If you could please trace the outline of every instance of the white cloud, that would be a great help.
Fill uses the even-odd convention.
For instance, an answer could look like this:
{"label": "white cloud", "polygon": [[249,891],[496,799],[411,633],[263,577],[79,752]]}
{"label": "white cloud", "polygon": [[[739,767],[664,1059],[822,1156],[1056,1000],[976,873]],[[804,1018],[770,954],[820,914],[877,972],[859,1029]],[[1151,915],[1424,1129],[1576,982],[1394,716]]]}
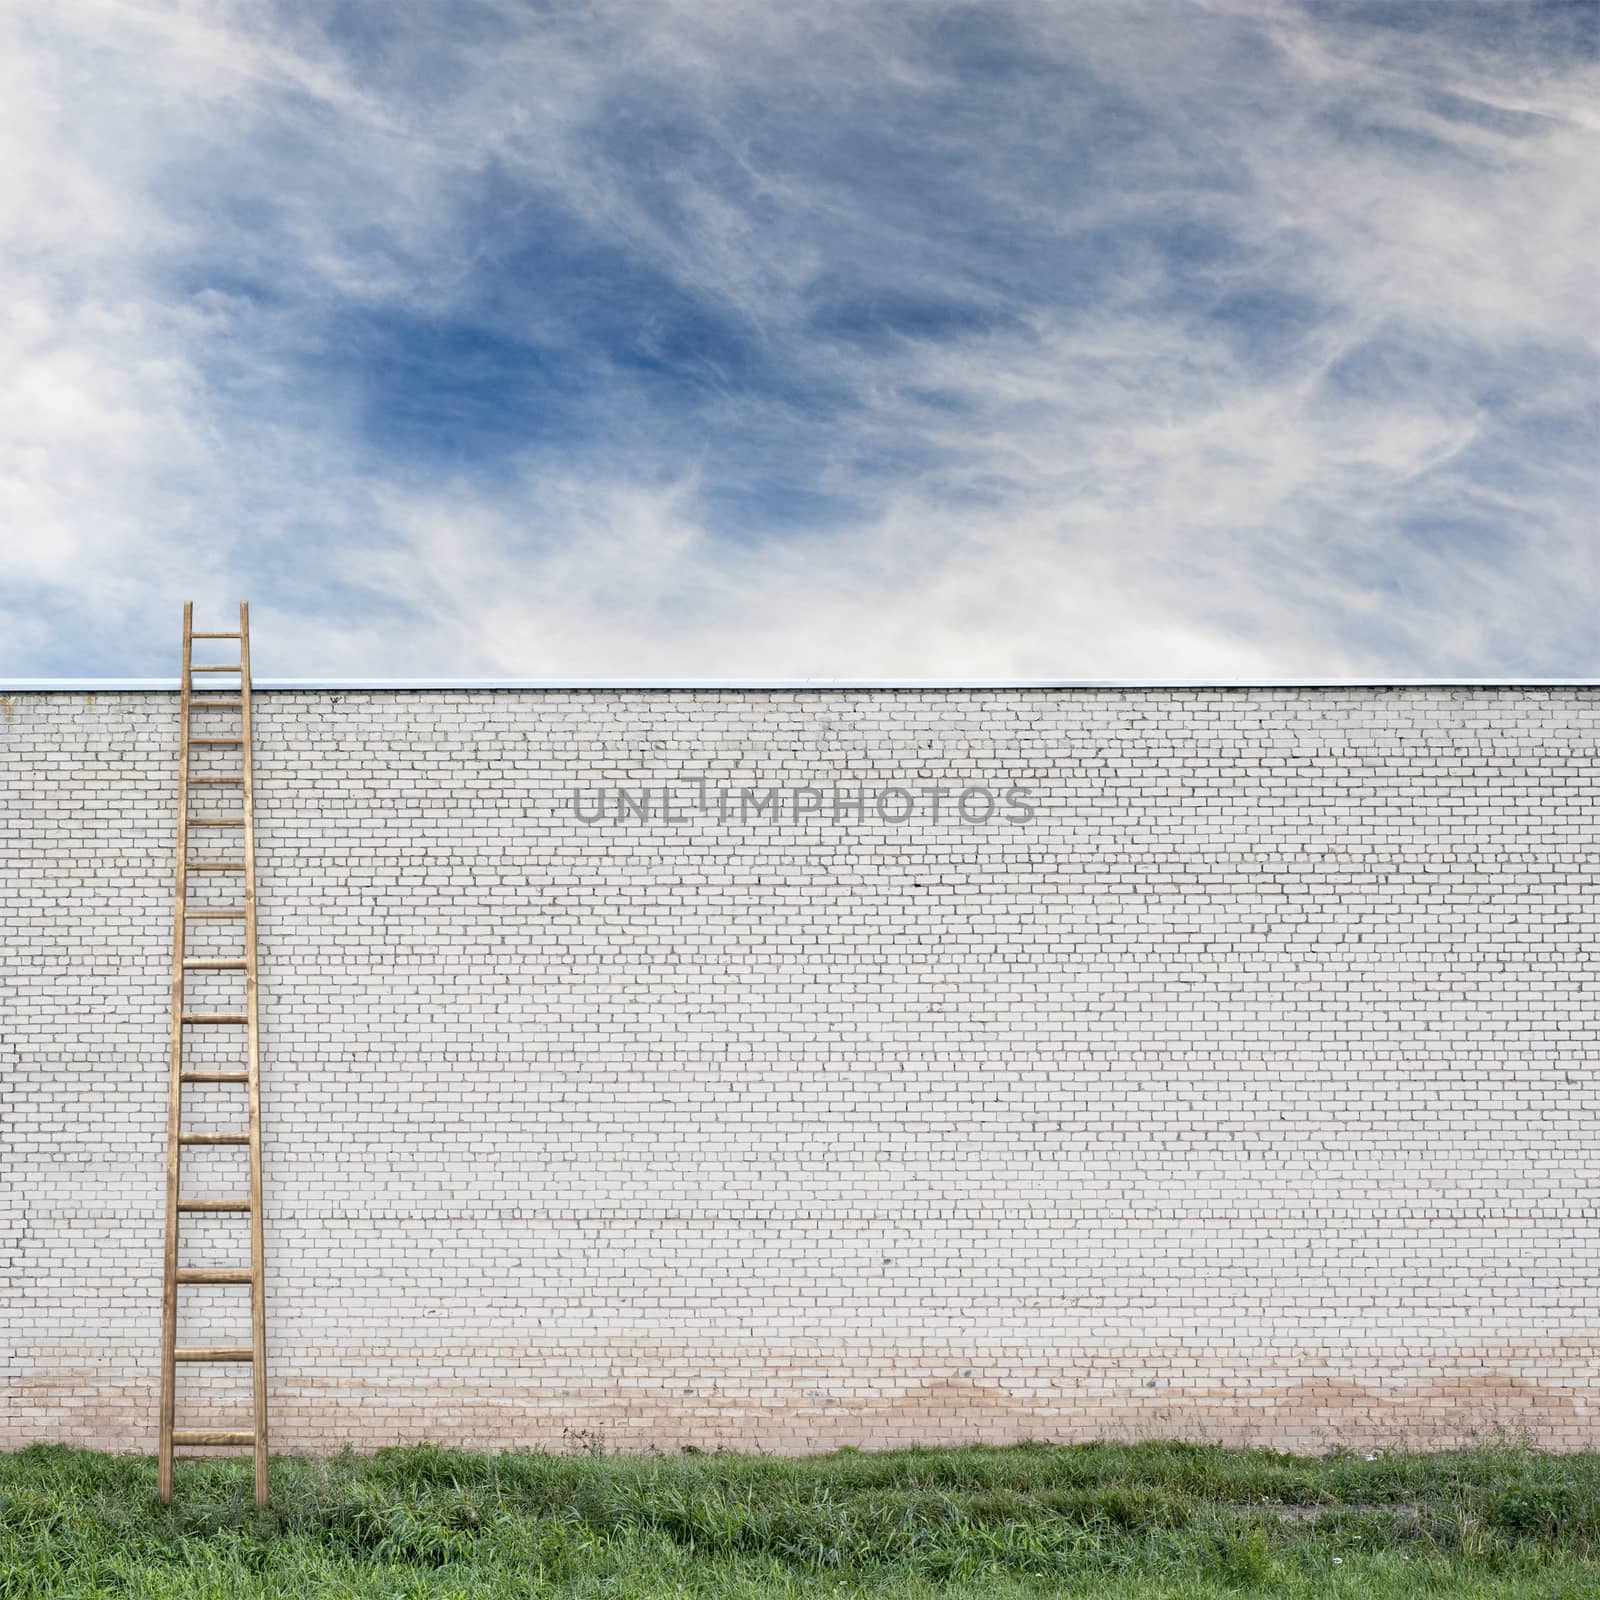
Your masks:
{"label": "white cloud", "polygon": [[[1287,4],[995,6],[969,41],[941,34],[973,16],[934,6],[604,5],[581,27],[505,5],[373,14],[374,38],[338,40],[265,7],[100,3],[18,6],[0,26],[0,208],[11,291],[0,321],[1,672],[161,671],[184,597],[222,614],[242,592],[255,601],[261,670],[270,674],[1227,675],[1595,671],[1595,415],[1600,71],[1589,57],[1438,28],[1384,29]],[[546,406],[588,421],[548,440],[507,425],[479,455],[430,457],[374,425],[374,386],[404,384],[344,360],[338,317],[393,314],[557,349]],[[548,286],[500,264],[549,217],[637,276]],[[610,297],[620,326],[699,380],[671,406],[644,368],[562,343]],[[860,339],[818,320],[819,312],[892,293],[971,314]],[[637,283],[654,283],[738,335],[733,352],[655,341]],[[832,514],[763,526],[763,507],[794,486],[832,497]]]}

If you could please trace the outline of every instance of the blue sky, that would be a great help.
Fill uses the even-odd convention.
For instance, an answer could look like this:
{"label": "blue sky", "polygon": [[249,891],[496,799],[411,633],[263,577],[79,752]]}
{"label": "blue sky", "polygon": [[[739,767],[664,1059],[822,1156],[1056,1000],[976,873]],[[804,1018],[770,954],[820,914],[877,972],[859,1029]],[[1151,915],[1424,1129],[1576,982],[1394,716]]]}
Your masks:
{"label": "blue sky", "polygon": [[777,6],[729,0],[418,4],[17,0],[0,19],[0,208],[8,297],[0,324],[0,675],[170,675],[183,599],[213,620],[250,598],[261,675],[754,676],[1600,675],[1600,273],[1600,2],[1227,0]]}

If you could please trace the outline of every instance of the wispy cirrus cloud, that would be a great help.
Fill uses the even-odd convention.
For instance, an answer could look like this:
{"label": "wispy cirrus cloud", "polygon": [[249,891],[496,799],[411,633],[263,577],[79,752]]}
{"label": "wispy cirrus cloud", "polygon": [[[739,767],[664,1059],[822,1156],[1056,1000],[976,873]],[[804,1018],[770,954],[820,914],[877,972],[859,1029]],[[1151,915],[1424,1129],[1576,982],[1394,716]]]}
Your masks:
{"label": "wispy cirrus cloud", "polygon": [[149,674],[169,661],[176,603],[255,601],[264,673],[1152,675],[1596,673],[1598,306],[1600,14],[1572,5],[1210,3],[760,6],[756,4],[300,6],[86,2],[67,8],[21,3],[0,24],[0,209],[11,293],[0,328],[0,671]]}

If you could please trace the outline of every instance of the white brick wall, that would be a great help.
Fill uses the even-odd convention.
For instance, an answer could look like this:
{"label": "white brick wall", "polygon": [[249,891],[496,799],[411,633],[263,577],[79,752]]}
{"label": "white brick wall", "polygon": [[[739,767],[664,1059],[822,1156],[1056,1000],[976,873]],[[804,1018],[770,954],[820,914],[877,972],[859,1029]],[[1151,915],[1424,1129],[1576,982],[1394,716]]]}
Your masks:
{"label": "white brick wall", "polygon": [[[1585,689],[271,693],[257,697],[270,1376],[276,1448],[311,1450],[425,1437],[473,1446],[750,1447],[1162,1435],[1305,1447],[1452,1442],[1511,1427],[1553,1447],[1600,1446],[1595,794],[1600,701]],[[7,1390],[0,1445],[50,1438],[149,1451],[155,1440],[176,696],[20,694],[0,699],[0,1337]],[[1028,786],[1032,824],[747,819],[581,824],[571,790],[698,782],[710,786]],[[184,1342],[245,1331],[241,1291],[185,1290]],[[184,1370],[180,1418],[223,1417],[241,1372]],[[242,1260],[243,1223],[218,1217],[187,1228],[192,1260]],[[193,1153],[189,1192],[231,1189],[225,1150]],[[190,1091],[191,1126],[239,1125],[221,1088]]]}

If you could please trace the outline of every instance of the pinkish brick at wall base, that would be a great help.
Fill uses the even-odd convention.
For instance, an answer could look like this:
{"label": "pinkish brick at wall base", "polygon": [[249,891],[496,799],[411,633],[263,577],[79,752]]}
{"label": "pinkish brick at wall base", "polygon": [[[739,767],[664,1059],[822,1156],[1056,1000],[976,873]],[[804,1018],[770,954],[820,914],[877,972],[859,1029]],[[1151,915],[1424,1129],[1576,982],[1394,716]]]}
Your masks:
{"label": "pinkish brick at wall base", "polygon": [[[812,1449],[983,1440],[1175,1437],[1299,1449],[1455,1446],[1508,1432],[1554,1449],[1600,1448],[1599,967],[1599,699],[1592,690],[1391,690],[271,692],[257,702],[271,1406],[275,1449],[308,1452],[420,1439],[477,1447]],[[148,1452],[155,1435],[176,696],[16,694],[0,716],[0,1447],[45,1439]],[[684,816],[585,825],[571,791],[698,784],[717,788],[1025,785],[1037,811],[1030,824]],[[244,1323],[238,1290],[187,1291],[183,1340],[232,1342]],[[179,1416],[226,1423],[240,1374],[186,1369]],[[194,1265],[238,1260],[237,1223],[208,1217],[187,1234]],[[225,1192],[232,1151],[197,1151],[189,1191]],[[193,1091],[191,1126],[230,1126],[225,1088]]]}
{"label": "pinkish brick at wall base", "polygon": [[[273,1415],[283,1448],[314,1453],[428,1440],[471,1449],[639,1450],[726,1449],[783,1453],[983,1442],[1173,1439],[1300,1451],[1455,1448],[1507,1439],[1578,1449],[1593,1438],[1593,1417],[1580,1396],[1592,1390],[1593,1344],[1561,1356],[1539,1351],[1534,1381],[1513,1375],[1529,1366],[1527,1351],[1495,1350],[1412,1366],[1400,1376],[1391,1358],[1347,1363],[1368,1379],[1332,1375],[1343,1363],[1323,1359],[1213,1374],[1208,1382],[1160,1383],[1136,1376],[1149,1362],[1129,1363],[1121,1378],[1089,1366],[1050,1372],[1033,1360],[972,1365],[962,1351],[877,1354],[855,1345],[832,1354],[716,1348],[591,1352],[543,1349],[519,1342],[502,1347],[473,1345],[423,1364],[405,1348],[379,1359],[342,1347],[329,1358],[337,1376],[302,1372],[275,1382]],[[89,1370],[52,1373],[33,1436],[97,1447],[145,1448],[154,1383],[107,1386]]]}

